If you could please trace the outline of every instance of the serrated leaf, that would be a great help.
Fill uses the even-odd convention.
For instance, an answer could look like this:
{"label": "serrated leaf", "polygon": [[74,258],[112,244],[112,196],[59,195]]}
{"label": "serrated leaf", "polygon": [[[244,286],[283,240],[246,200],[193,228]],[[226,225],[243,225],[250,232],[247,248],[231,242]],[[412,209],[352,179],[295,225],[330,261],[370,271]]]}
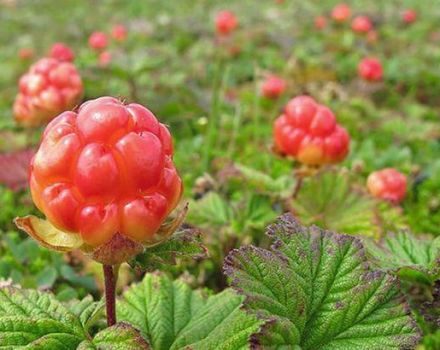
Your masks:
{"label": "serrated leaf", "polygon": [[175,232],[170,239],[156,246],[146,248],[143,253],[137,255],[129,264],[133,267],[145,271],[153,271],[160,268],[164,265],[175,265],[177,260],[200,259],[206,256],[208,250],[203,246],[200,235],[200,232],[192,229],[188,229]]}
{"label": "serrated leaf", "polygon": [[396,271],[400,277],[412,280],[416,280],[430,284],[435,277],[439,270],[440,258],[440,237],[434,239],[415,237],[410,231],[400,231],[395,234],[391,233],[387,235],[378,243],[369,240],[365,240],[368,254],[373,261],[380,267]]}
{"label": "serrated leaf", "polygon": [[180,349],[229,349],[233,350],[247,348],[250,335],[259,329],[261,322],[241,310],[242,297],[229,290],[213,296],[209,296],[200,291],[194,291],[182,281],[173,281],[164,275],[157,273],[153,274],[147,274],[142,282],[126,291],[117,305],[117,313],[120,320],[126,321],[140,329],[143,336],[147,338],[153,349],[157,350]]}
{"label": "serrated leaf", "polygon": [[210,192],[201,199],[190,203],[190,209],[188,215],[188,220],[196,225],[201,227],[214,226],[221,226],[225,225],[229,223],[233,215],[232,211],[227,202],[222,199],[220,195],[215,192]]}
{"label": "serrated leaf", "polygon": [[141,336],[139,331],[130,325],[125,323],[119,323],[111,327],[107,328],[96,334],[92,341],[83,341],[76,350],[146,350],[150,349],[148,342]]}
{"label": "serrated leaf", "polygon": [[270,321],[261,332],[252,338],[258,346],[271,346],[274,350],[289,347],[305,350],[311,349],[375,349],[379,350],[409,348],[418,342],[419,332],[406,307],[402,300],[395,277],[379,271],[373,271],[369,269],[360,240],[351,236],[340,235],[314,227],[306,228],[299,225],[291,215],[283,215],[277,223],[269,227],[268,232],[275,242],[270,250],[249,246],[231,252],[225,261],[225,271],[232,279],[232,286],[246,296],[245,307],[257,315]]}
{"label": "serrated leaf", "polygon": [[85,332],[81,324],[74,314],[72,313],[51,295],[46,293],[42,293],[32,290],[24,290],[12,287],[8,287],[0,290],[0,343],[4,349],[19,349],[26,346],[33,349],[74,349],[86,336]]}
{"label": "serrated leaf", "polygon": [[375,226],[374,201],[353,187],[349,174],[344,172],[328,171],[323,171],[312,177],[305,179],[296,199],[292,202],[292,207],[296,216],[306,225],[315,224],[323,228],[345,233],[350,234],[359,234],[369,236],[375,236],[379,229]]}
{"label": "serrated leaf", "polygon": [[93,300],[92,296],[89,295],[81,300],[75,300],[69,303],[69,309],[72,313],[78,317],[82,325],[86,331],[102,316],[105,304],[103,299],[97,302]]}

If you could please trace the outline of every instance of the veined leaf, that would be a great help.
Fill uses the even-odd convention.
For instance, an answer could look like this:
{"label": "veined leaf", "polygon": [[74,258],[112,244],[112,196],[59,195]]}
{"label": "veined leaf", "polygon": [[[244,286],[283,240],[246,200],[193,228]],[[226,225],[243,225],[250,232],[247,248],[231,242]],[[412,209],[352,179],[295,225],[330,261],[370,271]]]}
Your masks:
{"label": "veined leaf", "polygon": [[145,339],[141,336],[139,331],[130,325],[125,323],[119,323],[111,327],[107,328],[96,334],[93,340],[86,340],[81,343],[77,349],[78,350],[146,350],[151,349]]}
{"label": "veined leaf", "polygon": [[220,195],[214,192],[210,192],[201,199],[197,201],[192,201],[189,206],[188,220],[196,225],[200,227],[213,226],[222,226],[228,224],[231,219],[233,214],[231,209],[226,202],[222,199]]}
{"label": "veined leaf", "polygon": [[415,237],[410,231],[400,231],[395,234],[389,234],[383,238],[381,242],[377,243],[369,240],[365,240],[367,251],[371,259],[380,267],[396,271],[400,277],[412,280],[416,279],[421,282],[429,284],[436,278],[436,274],[439,272],[440,258],[440,237],[433,239]]}
{"label": "veined leaf", "polygon": [[201,291],[194,291],[181,281],[173,281],[164,275],[156,273],[146,275],[143,281],[127,290],[117,305],[117,311],[119,319],[126,321],[138,328],[155,350],[196,349],[208,350],[213,349],[235,350],[248,348],[250,336],[259,329],[262,322],[242,311],[241,306],[243,298],[229,289],[217,295],[209,296]]}
{"label": "veined leaf", "polygon": [[275,242],[270,250],[249,246],[231,252],[225,261],[225,271],[232,279],[232,286],[246,296],[245,307],[257,315],[270,321],[261,332],[252,338],[258,346],[269,346],[274,349],[282,349],[289,348],[306,350],[327,349],[366,349],[377,350],[410,348],[416,344],[419,338],[419,332],[399,292],[395,277],[380,271],[369,270],[361,242],[355,237],[337,234],[314,227],[306,228],[299,225],[290,214],[281,217],[277,223],[269,227],[268,232]]}
{"label": "veined leaf", "polygon": [[173,234],[170,239],[158,245],[152,247],[146,248],[144,252],[136,256],[130,263],[132,267],[137,268],[143,271],[153,271],[161,267],[166,264],[170,264],[175,265],[178,259],[199,259],[205,257],[208,252],[201,242],[200,233],[195,230],[188,229],[179,231]]}
{"label": "veined leaf", "polygon": [[137,330],[127,325],[116,325],[99,332],[93,339],[88,332],[88,329],[99,312],[101,303],[96,303],[89,297],[75,303],[71,303],[70,307],[65,306],[51,294],[11,287],[0,288],[0,349],[5,350],[34,349],[48,350],[107,349],[129,350],[142,349],[148,349],[148,345]]}
{"label": "veined leaf", "polygon": [[90,295],[79,301],[75,300],[70,302],[68,306],[70,311],[79,318],[82,325],[86,331],[102,316],[105,304],[103,298],[98,302],[93,301],[93,299]]}
{"label": "veined leaf", "polygon": [[349,174],[343,172],[329,171],[324,171],[312,177],[305,179],[302,187],[296,199],[292,204],[293,210],[303,224],[307,225],[316,224],[323,228],[345,233],[350,234],[360,234],[368,236],[375,236],[378,232],[378,228],[375,224],[374,201],[357,190],[353,188],[353,184],[350,180]]}

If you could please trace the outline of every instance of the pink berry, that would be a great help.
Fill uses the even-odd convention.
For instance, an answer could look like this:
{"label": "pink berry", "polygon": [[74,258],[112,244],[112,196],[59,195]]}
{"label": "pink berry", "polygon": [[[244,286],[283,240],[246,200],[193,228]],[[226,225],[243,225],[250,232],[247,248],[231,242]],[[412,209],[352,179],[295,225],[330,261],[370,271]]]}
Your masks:
{"label": "pink berry", "polygon": [[353,31],[357,33],[364,34],[368,32],[372,29],[372,24],[370,19],[366,16],[360,15],[362,16],[357,16],[353,19],[352,24],[351,26]]}
{"label": "pink berry", "polygon": [[104,51],[100,53],[98,59],[99,64],[101,67],[105,67],[108,66],[112,59],[112,54],[108,51]]}
{"label": "pink berry", "polygon": [[121,42],[126,40],[127,36],[127,30],[125,26],[121,24],[116,24],[118,25],[114,25],[112,29],[112,36],[114,39],[115,40]]}
{"label": "pink berry", "polygon": [[321,30],[325,28],[327,24],[327,19],[323,16],[317,16],[315,19],[314,26],[315,24],[315,28]]}
{"label": "pink berry", "polygon": [[403,12],[402,17],[403,21],[407,24],[410,24],[416,21],[417,17],[417,14],[415,10],[411,9],[408,9]]}
{"label": "pink berry", "polygon": [[381,62],[378,59],[374,58],[365,58],[359,63],[358,68],[358,72],[360,77],[366,81],[375,82],[381,81],[383,77],[383,70]]}
{"label": "pink berry", "polygon": [[395,169],[393,168],[387,168],[382,170],[374,172],[370,174],[367,180],[367,187],[372,196],[382,199],[390,201],[396,203],[400,203],[404,198],[406,193],[407,183],[406,177]]}
{"label": "pink berry", "polygon": [[53,45],[50,50],[49,55],[51,57],[60,61],[65,61],[72,62],[74,59],[74,54],[72,50],[66,45],[63,43],[58,42],[58,43],[53,44]]}
{"label": "pink berry", "polygon": [[284,92],[286,88],[286,84],[285,80],[279,77],[274,75],[269,75],[263,83],[261,89],[262,95],[267,98],[270,99],[275,99],[282,95]]}
{"label": "pink berry", "polygon": [[230,11],[220,11],[217,15],[215,21],[217,33],[220,35],[227,35],[229,34],[236,29],[238,25],[238,21],[234,13]]}
{"label": "pink berry", "polygon": [[342,3],[335,6],[332,11],[331,16],[333,20],[339,23],[346,22],[349,18],[351,14],[351,10],[349,6],[344,3]]}
{"label": "pink berry", "polygon": [[108,40],[106,34],[102,32],[93,32],[89,38],[89,46],[94,50],[98,51],[106,48],[108,44]]}
{"label": "pink berry", "polygon": [[275,120],[273,132],[276,148],[278,152],[291,157],[304,164],[313,165],[320,165],[337,163],[342,161],[348,153],[349,149],[350,138],[346,130],[336,123],[336,119],[333,113],[328,107],[318,104],[314,99],[309,96],[298,96],[289,101],[285,109],[285,114],[283,114]]}

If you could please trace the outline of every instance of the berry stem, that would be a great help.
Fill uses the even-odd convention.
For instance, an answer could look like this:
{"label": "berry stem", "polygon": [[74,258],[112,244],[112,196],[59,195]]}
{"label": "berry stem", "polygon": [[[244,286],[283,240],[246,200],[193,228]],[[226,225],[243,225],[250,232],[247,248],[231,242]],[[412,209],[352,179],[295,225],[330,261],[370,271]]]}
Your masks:
{"label": "berry stem", "polygon": [[108,327],[113,326],[116,322],[116,291],[117,271],[115,274],[115,269],[118,269],[119,265],[114,267],[110,265],[103,265],[104,278],[105,286],[105,293],[106,309],[107,323]]}

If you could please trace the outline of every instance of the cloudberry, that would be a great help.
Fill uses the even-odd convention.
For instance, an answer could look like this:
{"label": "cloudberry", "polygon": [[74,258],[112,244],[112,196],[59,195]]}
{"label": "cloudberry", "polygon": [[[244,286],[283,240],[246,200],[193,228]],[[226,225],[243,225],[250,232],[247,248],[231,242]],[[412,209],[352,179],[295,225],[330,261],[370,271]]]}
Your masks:
{"label": "cloudberry", "polygon": [[304,164],[311,165],[319,165],[337,163],[343,160],[348,153],[350,137],[345,129],[336,123],[336,119],[333,113],[328,107],[319,104],[312,98],[308,96],[298,96],[289,101],[285,109],[285,113],[276,119],[273,130],[276,150],[281,153],[291,157]]}
{"label": "cloudberry", "polygon": [[332,11],[331,16],[333,20],[340,23],[345,22],[348,20],[351,14],[351,10],[349,6],[349,5],[342,3],[335,6]]}
{"label": "cloudberry", "polygon": [[372,196],[382,199],[397,203],[399,203],[404,199],[406,192],[407,183],[406,178],[402,173],[393,168],[387,168],[379,171],[374,172],[370,174],[367,180],[367,187]]}
{"label": "cloudberry", "polygon": [[86,246],[95,248],[108,242],[116,235],[121,235],[131,241],[145,245],[154,244],[162,239],[156,234],[164,220],[176,206],[182,193],[182,183],[172,161],[173,149],[171,135],[166,127],[157,120],[153,113],[141,105],[134,103],[126,105],[112,97],[103,97],[83,103],[77,112],[68,111],[61,114],[46,127],[41,144],[31,164],[30,185],[33,200],[37,207],[44,213],[51,224],[69,237],[81,242]]}
{"label": "cloudberry", "polygon": [[353,19],[351,27],[354,32],[362,34],[368,33],[372,28],[373,27],[370,19],[366,16],[360,15],[361,16],[357,16]]}
{"label": "cloudberry", "polygon": [[261,87],[261,91],[263,96],[270,99],[275,99],[282,95],[284,92],[286,88],[286,84],[285,80],[279,77],[274,75],[271,75],[266,78]]}
{"label": "cloudberry", "polygon": [[34,126],[46,123],[63,111],[71,109],[80,102],[83,92],[83,86],[81,78],[73,64],[69,62],[61,62],[52,58],[43,58],[30,67],[29,71],[20,78],[19,83],[19,92],[15,100],[13,108],[14,115],[17,122],[25,126]]}
{"label": "cloudberry", "polygon": [[411,9],[408,9],[403,12],[402,17],[403,21],[407,24],[410,24],[416,21],[417,17],[417,14],[415,10]]}
{"label": "cloudberry", "polygon": [[108,44],[108,40],[106,34],[102,32],[93,32],[90,36],[88,42],[89,42],[89,46],[94,50],[98,51],[102,50],[106,48]]}
{"label": "cloudberry", "polygon": [[378,59],[374,58],[365,58],[359,63],[358,68],[358,73],[361,78],[367,81],[375,82],[380,81],[382,80],[383,76],[383,70],[381,62]]}
{"label": "cloudberry", "polygon": [[215,22],[216,26],[217,33],[221,35],[227,35],[234,31],[238,25],[238,21],[234,13],[230,11],[220,11],[216,16]]}
{"label": "cloudberry", "polygon": [[125,26],[121,24],[116,24],[118,25],[114,25],[111,32],[113,39],[120,42],[125,41],[127,37],[127,30]]}

